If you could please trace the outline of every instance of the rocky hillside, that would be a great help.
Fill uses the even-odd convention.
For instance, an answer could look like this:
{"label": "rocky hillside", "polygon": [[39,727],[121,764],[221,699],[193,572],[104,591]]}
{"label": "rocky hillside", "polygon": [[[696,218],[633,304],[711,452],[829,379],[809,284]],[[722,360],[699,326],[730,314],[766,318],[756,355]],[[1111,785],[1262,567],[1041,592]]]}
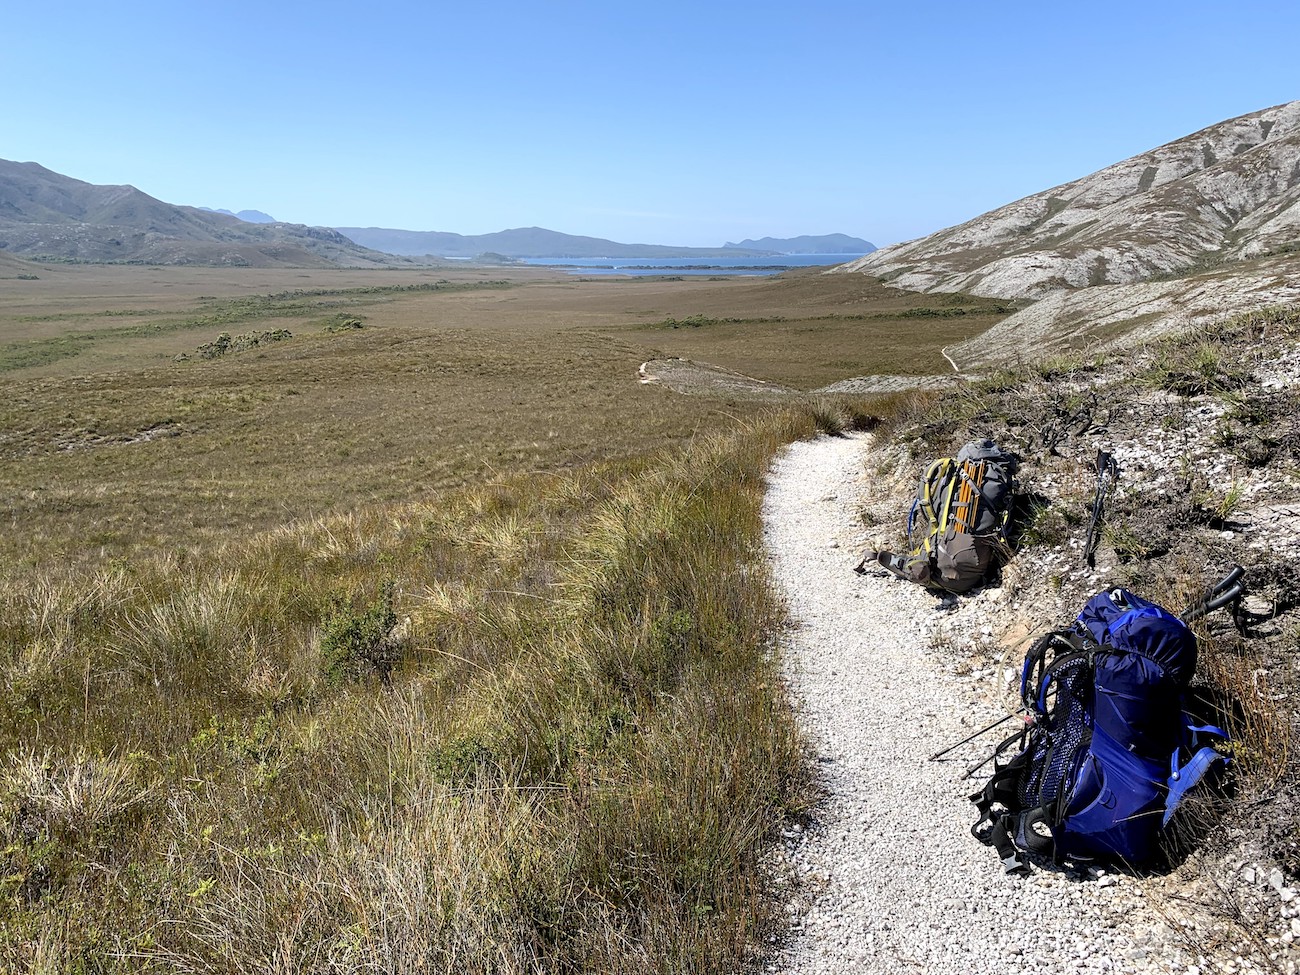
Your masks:
{"label": "rocky hillside", "polygon": [[845,270],[874,273],[905,289],[925,291],[963,291],[986,296],[1035,299],[1060,289],[1135,282],[1296,248],[1300,231],[1300,100],[1226,121],[1075,181],[1026,198],[925,238],[885,248],[845,266]]}
{"label": "rocky hillside", "polygon": [[949,350],[959,370],[976,369],[1030,355],[1127,341],[1132,333],[1143,336],[1208,323],[1231,313],[1300,299],[1300,107],[1297,101],[1229,120],[1067,184],[1039,193],[925,238],[881,249],[832,273],[869,273],[904,290],[962,292],[1026,301],[1028,307],[989,332]]}
{"label": "rocky hillside", "polygon": [[1161,334],[1205,327],[1229,315],[1269,306],[1300,302],[1300,252],[1226,264],[1197,274],[1136,283],[1104,285],[1052,292],[977,336],[946,350],[959,371],[970,372],[1077,349],[1102,349]]}
{"label": "rocky hillside", "polygon": [[131,186],[97,186],[55,173],[37,164],[0,160],[0,249],[21,257],[99,262],[226,265],[231,266],[376,266],[392,263],[394,259],[359,246],[334,230],[286,223],[251,224],[229,215],[165,203]]}

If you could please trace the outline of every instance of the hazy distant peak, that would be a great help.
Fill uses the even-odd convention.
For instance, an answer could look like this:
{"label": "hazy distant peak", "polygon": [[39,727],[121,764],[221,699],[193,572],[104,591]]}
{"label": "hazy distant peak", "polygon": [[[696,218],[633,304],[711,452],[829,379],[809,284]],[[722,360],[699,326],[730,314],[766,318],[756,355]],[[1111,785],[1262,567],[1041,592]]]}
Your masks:
{"label": "hazy distant peak", "polygon": [[732,247],[724,248],[709,248],[617,242],[599,238],[566,234],[537,227],[515,228],[488,234],[466,236],[449,232],[417,231],[383,228],[340,227],[335,229],[362,246],[392,254],[412,256],[427,255],[457,258],[473,258],[488,252],[511,258],[678,258],[760,257],[772,254],[771,250]]}
{"label": "hazy distant peak", "polygon": [[201,210],[232,216],[249,223],[273,223],[278,222],[275,218],[261,211],[247,209],[235,212],[222,208],[197,207]]}
{"label": "hazy distant peak", "polygon": [[837,233],[817,236],[805,235],[792,238],[781,238],[765,237],[759,240],[747,239],[738,243],[727,242],[724,246],[728,248],[735,248],[772,251],[784,254],[869,254],[877,249],[875,245],[863,239]]}

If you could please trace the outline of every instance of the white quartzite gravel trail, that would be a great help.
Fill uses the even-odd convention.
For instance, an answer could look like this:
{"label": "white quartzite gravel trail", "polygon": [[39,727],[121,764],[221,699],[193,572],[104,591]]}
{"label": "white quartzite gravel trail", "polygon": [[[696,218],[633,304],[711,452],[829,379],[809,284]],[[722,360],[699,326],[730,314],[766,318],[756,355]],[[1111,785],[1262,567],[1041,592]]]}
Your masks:
{"label": "white quartzite gravel trail", "polygon": [[1185,965],[1157,911],[1145,899],[1141,879],[1111,874],[1084,880],[1038,868],[1027,878],[1006,877],[994,852],[970,837],[972,781],[960,779],[963,767],[987,753],[984,740],[956,751],[951,762],[927,762],[927,756],[997,717],[951,677],[944,677],[927,635],[938,601],[919,588],[894,579],[853,574],[854,559],[865,541],[854,508],[865,489],[862,438],[823,438],[790,446],[771,471],[764,511],[766,538],[775,578],[795,621],[785,649],[787,671],[804,728],[817,754],[827,793],[813,828],[786,848],[794,870],[804,878],[792,906],[794,935],[770,968],[793,975],[852,972],[917,972],[958,975],[1088,972],[1140,973],[1185,971]]}

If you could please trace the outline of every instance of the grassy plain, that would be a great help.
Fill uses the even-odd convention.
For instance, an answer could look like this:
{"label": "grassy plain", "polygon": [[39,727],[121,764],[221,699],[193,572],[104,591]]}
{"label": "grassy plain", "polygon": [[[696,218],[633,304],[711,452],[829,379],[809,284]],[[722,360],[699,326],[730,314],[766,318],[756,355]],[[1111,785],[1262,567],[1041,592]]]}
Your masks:
{"label": "grassy plain", "polygon": [[[0,280],[0,514],[0,970],[239,972],[642,972],[735,971],[768,924],[759,857],[774,829],[808,801],[802,754],[770,646],[780,612],[765,583],[759,526],[763,471],[779,445],[838,421],[822,399],[776,407],[637,384],[638,363],[656,356],[686,355],[805,389],[858,373],[940,371],[940,347],[987,327],[1001,314],[988,302],[897,295],[858,278],[572,280],[545,272],[333,272],[58,266]],[[223,333],[264,340],[210,359],[199,353]]]}
{"label": "grassy plain", "polygon": [[[56,266],[41,269],[39,281],[5,280],[0,297],[0,366],[8,394],[0,407],[0,491],[12,526],[6,554],[30,566],[59,553],[117,554],[127,549],[195,541],[379,502],[401,501],[509,473],[563,469],[597,459],[641,455],[753,410],[752,406],[709,397],[685,398],[634,382],[639,363],[659,355],[692,357],[805,389],[864,372],[945,372],[939,348],[987,327],[999,317],[990,302],[900,295],[856,277],[806,274],[788,279],[576,280],[545,272],[499,272],[270,271],[187,268]],[[198,358],[197,349],[220,336],[284,328],[293,338],[213,360]],[[328,330],[347,318],[362,321],[362,329]],[[665,323],[693,319],[710,324],[675,328]]]}

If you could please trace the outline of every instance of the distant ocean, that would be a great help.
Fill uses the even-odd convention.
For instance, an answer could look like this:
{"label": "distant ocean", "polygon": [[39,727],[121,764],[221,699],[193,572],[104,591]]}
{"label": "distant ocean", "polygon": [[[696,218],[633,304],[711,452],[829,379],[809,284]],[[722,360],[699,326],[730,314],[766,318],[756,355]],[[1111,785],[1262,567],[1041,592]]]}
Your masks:
{"label": "distant ocean", "polygon": [[531,265],[551,267],[576,275],[626,275],[641,276],[664,275],[737,276],[761,276],[777,274],[792,268],[844,264],[858,259],[863,254],[793,254],[758,257],[726,258],[591,258],[584,259],[546,258],[523,258],[523,262]]}

